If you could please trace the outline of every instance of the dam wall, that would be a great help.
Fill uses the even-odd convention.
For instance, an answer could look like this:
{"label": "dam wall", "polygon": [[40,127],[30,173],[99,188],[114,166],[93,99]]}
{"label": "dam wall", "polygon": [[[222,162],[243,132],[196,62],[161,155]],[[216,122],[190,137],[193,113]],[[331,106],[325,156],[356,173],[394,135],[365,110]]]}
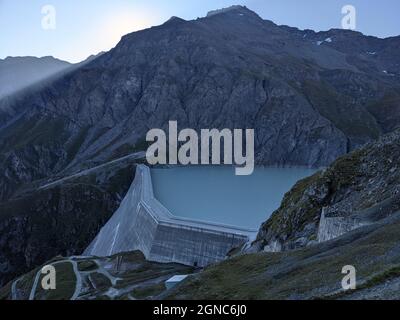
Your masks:
{"label": "dam wall", "polygon": [[150,169],[144,165],[139,165],[136,170],[135,178],[127,194],[123,200],[119,208],[101,230],[97,236],[85,251],[83,255],[98,256],[109,256],[117,253],[138,250],[142,252],[148,260],[166,263],[172,262],[201,267],[223,260],[229,251],[240,246],[255,238],[256,231],[215,223],[176,217],[155,198],[153,191]]}

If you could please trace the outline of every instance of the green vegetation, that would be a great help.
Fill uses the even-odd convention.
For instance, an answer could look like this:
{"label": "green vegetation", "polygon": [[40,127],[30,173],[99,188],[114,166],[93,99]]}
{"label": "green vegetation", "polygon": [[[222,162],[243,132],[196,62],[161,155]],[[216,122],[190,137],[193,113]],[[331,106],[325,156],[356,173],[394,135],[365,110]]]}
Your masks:
{"label": "green vegetation", "polygon": [[6,300],[12,298],[10,297],[11,293],[11,287],[12,283],[10,282],[1,288],[0,289],[0,301],[2,300]]}
{"label": "green vegetation", "polygon": [[[22,119],[16,122],[12,127],[8,129],[7,133],[4,139],[7,143],[3,150],[3,152],[13,149],[16,150],[24,148],[27,146],[37,144],[39,145],[48,143],[55,137],[64,140],[67,136],[64,130],[65,123],[63,119],[40,118],[33,118],[26,121]],[[51,142],[55,143],[56,141]]]}
{"label": "green vegetation", "polygon": [[[186,296],[189,299],[196,299],[200,297],[208,297],[205,299],[242,299],[244,296],[247,299],[261,299],[267,287],[268,283],[262,276],[270,264],[274,262],[278,263],[280,260],[280,254],[250,254],[236,257],[210,267],[200,274],[192,277],[189,277],[181,287],[179,286],[179,292],[187,291],[190,295]],[[180,298],[180,294],[174,295],[173,292],[171,298]]]}
{"label": "green vegetation", "polygon": [[66,146],[66,150],[68,155],[68,162],[73,160],[79,151],[87,136],[89,130],[89,126],[86,126],[79,131],[79,133],[72,142],[71,142]]}
{"label": "green vegetation", "polygon": [[146,286],[141,286],[136,288],[132,290],[131,295],[132,296],[136,299],[146,299],[154,297],[160,294],[164,291],[166,290],[165,286],[163,282],[155,284]]}
{"label": "green vegetation", "polygon": [[327,299],[331,300],[338,299],[344,299],[356,293],[358,293],[368,289],[373,288],[380,285],[392,280],[400,277],[400,266],[396,266],[382,272],[372,276],[372,277],[365,281],[361,285],[357,285],[356,290],[350,290],[346,291],[342,290],[333,294],[322,297],[317,297],[314,299]]}
{"label": "green vegetation", "polygon": [[[341,290],[342,268],[346,265],[355,265],[357,272],[357,283],[367,283],[359,289],[377,285],[387,280],[400,276],[400,254],[395,254],[400,238],[398,231],[400,226],[400,218],[395,222],[358,230],[342,238],[325,243],[298,250],[276,253],[261,253],[238,256],[208,268],[203,272],[189,278],[180,285],[171,290],[167,297],[169,299],[311,299],[328,297]],[[389,256],[388,252],[393,252]]]}
{"label": "green vegetation", "polygon": [[[284,196],[280,208],[274,212],[270,219],[262,226],[262,229],[271,233],[285,237],[288,240],[295,236],[296,232],[301,231],[307,224],[318,221],[321,211],[324,206],[328,206],[331,202],[333,195],[339,195],[350,187],[357,188],[358,180],[365,179],[368,174],[361,171],[362,166],[364,159],[367,155],[367,151],[361,149],[339,158],[327,169],[318,172],[311,176],[297,182],[293,188]],[[315,233],[309,237],[309,241],[317,239]]]}
{"label": "green vegetation", "polygon": [[71,263],[67,261],[54,265],[56,272],[56,282],[57,286],[55,290],[43,290],[40,284],[43,276],[40,277],[35,295],[35,300],[69,300],[73,295],[75,290],[76,284],[76,277]]}
{"label": "green vegetation", "polygon": [[381,99],[368,105],[367,109],[377,120],[377,121],[381,126],[384,132],[389,132],[399,127],[399,122],[398,105],[400,101],[400,95],[398,89],[394,89],[386,92]]}
{"label": "green vegetation", "polygon": [[78,262],[78,270],[81,271],[85,271],[85,272],[89,271],[93,271],[98,269],[98,266],[96,262],[92,260],[83,260]]}
{"label": "green vegetation", "polygon": [[95,287],[93,288],[100,291],[103,291],[111,287],[113,285],[112,284],[109,278],[103,274],[98,272],[94,272],[89,275],[89,276],[91,284]]}
{"label": "green vegetation", "polygon": [[351,137],[367,137],[375,139],[379,137],[381,133],[381,131],[374,118],[366,110],[362,110],[359,106],[357,112],[348,111],[357,106],[354,106],[354,97],[338,94],[337,90],[327,83],[308,80],[304,82],[302,89],[301,89],[311,104],[321,115],[334,123],[336,127],[343,131],[347,135]]}
{"label": "green vegetation", "polygon": [[320,206],[315,206],[315,204],[311,202],[303,201],[304,194],[309,187],[316,184],[321,176],[321,172],[318,172],[313,175],[297,182],[293,188],[284,196],[280,207],[265,224],[262,228],[274,231],[281,232],[285,234],[290,234],[295,230],[303,226],[314,218],[316,214],[320,212]]}
{"label": "green vegetation", "polygon": [[359,288],[361,289],[373,287],[389,280],[400,277],[400,266],[396,266],[385,271],[372,277],[372,278],[367,281],[366,281],[364,285]]}
{"label": "green vegetation", "polygon": [[337,159],[329,169],[327,174],[332,183],[333,192],[339,191],[340,189],[348,187],[355,184],[357,178],[362,177],[360,178],[366,177],[364,173],[360,171],[363,157],[366,155],[366,151],[361,149],[347,155],[341,157]]}

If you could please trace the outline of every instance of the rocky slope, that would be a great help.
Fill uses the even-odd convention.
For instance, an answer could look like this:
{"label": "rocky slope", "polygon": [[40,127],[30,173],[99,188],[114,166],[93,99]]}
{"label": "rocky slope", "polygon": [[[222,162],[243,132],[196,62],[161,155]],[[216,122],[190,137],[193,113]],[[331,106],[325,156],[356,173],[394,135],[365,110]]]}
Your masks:
{"label": "rocky slope", "polygon": [[[187,280],[172,290],[165,292],[160,296],[165,299],[269,299],[273,300],[342,299],[348,300],[353,299],[383,299],[396,300],[400,299],[399,289],[400,275],[400,240],[399,236],[400,218],[399,212],[389,219],[355,230],[336,239],[302,249],[272,253],[256,253],[238,256],[211,267]],[[344,291],[341,284],[343,279],[342,268],[349,265],[355,266],[356,272],[356,290]]]}
{"label": "rocky slope", "polygon": [[82,253],[112,214],[119,206],[133,179],[135,170],[136,158],[127,158],[120,161],[114,162],[67,179],[53,182],[44,187],[38,187],[39,182],[25,187],[16,198],[0,204],[0,285],[4,285],[8,281],[30,270],[57,255],[67,256]]}
{"label": "rocky slope", "polygon": [[244,7],[235,7],[194,21],[185,21],[176,17],[160,26],[126,35],[115,48],[43,87],[2,101],[0,105],[0,198],[10,198],[17,185],[64,171],[71,172],[144,148],[144,136],[150,128],[166,128],[168,120],[178,120],[180,128],[254,128],[256,132],[256,156],[259,163],[274,165],[303,165],[316,166],[327,165],[341,155],[399,125],[399,76],[400,38],[379,39],[344,30],[333,30],[323,33],[278,26],[262,19],[258,15]]}
{"label": "rocky slope", "polygon": [[298,248],[334,238],[346,232],[363,225],[367,225],[384,218],[400,209],[400,131],[396,131],[384,136],[376,142],[369,143],[364,147],[348,155],[341,157],[325,170],[321,171],[310,177],[297,183],[285,196],[280,207],[261,228],[256,241],[253,245],[253,249],[268,251],[279,251]]}

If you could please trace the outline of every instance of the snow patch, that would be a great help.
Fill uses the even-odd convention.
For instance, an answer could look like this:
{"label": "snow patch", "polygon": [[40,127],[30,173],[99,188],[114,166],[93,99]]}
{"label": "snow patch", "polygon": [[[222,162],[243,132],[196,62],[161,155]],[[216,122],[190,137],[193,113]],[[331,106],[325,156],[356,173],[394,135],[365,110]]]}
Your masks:
{"label": "snow patch", "polygon": [[328,43],[332,43],[333,42],[332,38],[328,37],[330,38],[326,38],[326,39],[322,41],[318,41],[317,44],[319,46],[323,44],[324,42]]}
{"label": "snow patch", "polygon": [[383,70],[382,72],[389,76],[393,76],[391,77],[396,76],[395,74],[391,73],[390,74],[387,70]]}

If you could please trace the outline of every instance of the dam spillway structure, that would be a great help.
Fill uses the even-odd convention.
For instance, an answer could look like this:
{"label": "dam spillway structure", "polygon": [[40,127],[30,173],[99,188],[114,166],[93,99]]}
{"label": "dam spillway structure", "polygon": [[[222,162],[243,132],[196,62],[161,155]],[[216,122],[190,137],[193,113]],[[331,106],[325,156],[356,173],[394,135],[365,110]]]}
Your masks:
{"label": "dam spillway structure", "polygon": [[84,256],[110,256],[118,253],[139,250],[144,254],[147,260],[164,263],[172,262],[201,267],[223,260],[232,249],[240,247],[256,237],[256,230],[245,229],[221,224],[190,219],[175,216],[154,197],[150,168],[144,165],[138,165],[133,183],[118,209],[110,219],[85,251]]}

